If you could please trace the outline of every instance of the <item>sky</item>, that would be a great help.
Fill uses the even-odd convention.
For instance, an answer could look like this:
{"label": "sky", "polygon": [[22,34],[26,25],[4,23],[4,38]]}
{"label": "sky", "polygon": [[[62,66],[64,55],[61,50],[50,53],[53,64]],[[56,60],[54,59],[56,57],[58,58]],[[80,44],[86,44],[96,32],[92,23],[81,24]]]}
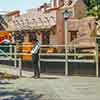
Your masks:
{"label": "sky", "polygon": [[26,11],[27,10],[33,8],[39,7],[40,4],[41,6],[41,4],[50,2],[50,0],[0,0],[0,11],[10,11],[17,10],[21,10],[22,13],[25,13]]}

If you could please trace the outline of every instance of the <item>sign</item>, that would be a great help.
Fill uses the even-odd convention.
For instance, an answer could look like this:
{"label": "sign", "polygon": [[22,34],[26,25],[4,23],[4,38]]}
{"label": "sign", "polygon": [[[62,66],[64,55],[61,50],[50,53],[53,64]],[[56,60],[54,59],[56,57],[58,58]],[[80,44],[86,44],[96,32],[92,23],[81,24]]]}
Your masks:
{"label": "sign", "polygon": [[72,12],[67,10],[65,10],[64,13],[64,19],[66,19],[71,16],[72,16]]}

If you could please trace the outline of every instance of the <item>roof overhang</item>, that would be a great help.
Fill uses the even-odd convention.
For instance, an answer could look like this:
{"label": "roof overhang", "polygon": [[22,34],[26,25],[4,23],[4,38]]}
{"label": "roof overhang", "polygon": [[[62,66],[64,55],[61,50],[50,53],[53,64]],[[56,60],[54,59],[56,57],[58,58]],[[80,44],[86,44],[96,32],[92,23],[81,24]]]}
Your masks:
{"label": "roof overhang", "polygon": [[45,29],[49,29],[54,26],[56,25],[56,12],[54,11],[52,11],[48,13],[41,12],[37,11],[38,12],[27,13],[18,17],[16,17],[13,21],[12,19],[13,26],[13,30],[32,30]]}

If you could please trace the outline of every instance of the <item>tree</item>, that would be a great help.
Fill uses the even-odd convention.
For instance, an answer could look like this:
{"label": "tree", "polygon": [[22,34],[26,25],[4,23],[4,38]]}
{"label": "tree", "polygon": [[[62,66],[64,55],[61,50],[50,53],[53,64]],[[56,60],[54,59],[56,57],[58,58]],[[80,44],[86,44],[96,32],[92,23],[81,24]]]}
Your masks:
{"label": "tree", "polygon": [[84,0],[84,1],[87,6],[87,12],[88,10],[87,15],[91,15],[96,17],[98,21],[99,19],[100,21],[100,0]]}
{"label": "tree", "polygon": [[[5,16],[1,15],[0,16],[0,30],[5,30],[5,28],[6,27],[8,27],[8,24],[5,19]],[[4,27],[4,26],[5,26],[5,27]]]}
{"label": "tree", "polygon": [[97,27],[97,30],[96,31],[99,36],[100,34],[100,0],[84,0],[84,1],[87,6],[87,15],[90,15],[95,16],[97,21],[96,22],[97,26],[96,24]]}

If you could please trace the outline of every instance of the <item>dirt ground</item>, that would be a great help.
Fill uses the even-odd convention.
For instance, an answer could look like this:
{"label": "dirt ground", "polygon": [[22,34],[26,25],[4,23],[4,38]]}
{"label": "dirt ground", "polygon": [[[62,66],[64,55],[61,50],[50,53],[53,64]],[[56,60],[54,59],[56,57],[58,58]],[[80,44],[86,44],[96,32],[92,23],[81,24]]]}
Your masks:
{"label": "dirt ground", "polygon": [[[24,70],[23,75],[23,77],[22,78],[14,79],[6,79],[0,80],[0,100],[100,100],[100,78],[92,77],[88,77],[72,76],[74,77],[70,76],[53,75],[41,74],[41,78],[39,79],[34,79],[30,77],[33,75],[33,72],[26,72]],[[16,75],[18,71],[18,69],[15,69],[11,67],[0,65],[0,71],[14,74]]]}

